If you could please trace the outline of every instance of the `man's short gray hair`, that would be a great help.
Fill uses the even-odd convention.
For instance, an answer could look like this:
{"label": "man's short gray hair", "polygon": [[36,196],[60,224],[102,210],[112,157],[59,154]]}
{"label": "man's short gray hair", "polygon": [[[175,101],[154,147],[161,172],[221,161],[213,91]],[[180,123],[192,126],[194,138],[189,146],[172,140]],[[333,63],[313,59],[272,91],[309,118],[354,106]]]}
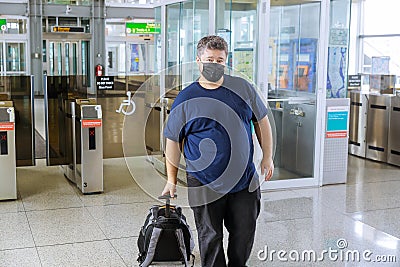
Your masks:
{"label": "man's short gray hair", "polygon": [[228,45],[227,43],[222,37],[214,35],[208,35],[210,36],[206,36],[199,40],[198,44],[197,45],[197,56],[201,56],[206,49],[215,50],[221,50],[225,51],[226,55],[228,55]]}

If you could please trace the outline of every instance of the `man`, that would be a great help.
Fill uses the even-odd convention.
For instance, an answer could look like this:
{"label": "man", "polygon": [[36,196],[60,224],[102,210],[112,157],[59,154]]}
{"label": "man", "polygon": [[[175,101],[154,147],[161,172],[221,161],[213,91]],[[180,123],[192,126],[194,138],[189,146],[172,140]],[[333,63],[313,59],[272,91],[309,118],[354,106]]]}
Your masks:
{"label": "man", "polygon": [[253,121],[257,138],[264,154],[261,163],[261,173],[267,181],[272,177],[274,168],[272,157],[272,134],[267,115],[267,109],[254,89],[248,82],[241,78],[223,75],[229,47],[223,38],[216,36],[206,36],[200,40],[197,46],[197,55],[196,59],[201,75],[198,81],[194,82],[179,93],[173,105],[164,133],[166,140],[166,161],[168,181],[161,195],[175,195],[180,152],[183,147],[186,161],[186,167],[189,195],[189,203],[193,211],[197,229],[201,260],[201,265],[207,267],[227,267],[223,247],[223,224],[228,229],[229,239],[227,254],[229,267],[245,267],[253,245],[257,218],[260,211],[260,194],[257,176],[253,162],[253,149],[251,123]]}

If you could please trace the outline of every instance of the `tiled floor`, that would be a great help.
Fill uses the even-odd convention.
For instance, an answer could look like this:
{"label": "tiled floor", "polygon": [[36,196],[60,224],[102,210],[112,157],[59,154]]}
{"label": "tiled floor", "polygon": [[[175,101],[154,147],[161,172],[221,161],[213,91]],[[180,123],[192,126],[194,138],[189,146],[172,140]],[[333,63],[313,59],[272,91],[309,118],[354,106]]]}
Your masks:
{"label": "tiled floor", "polygon": [[[36,167],[18,168],[18,201],[0,201],[0,266],[137,266],[137,235],[149,207],[157,201],[142,190],[133,180],[123,159],[110,159],[104,161],[105,193],[93,195],[82,195],[71,182],[65,179],[59,167],[46,167],[44,161],[38,161]],[[344,185],[334,185],[317,188],[263,192],[262,210],[258,223],[255,243],[249,262],[249,266],[400,266],[400,169],[387,165],[364,160],[354,157],[349,157],[348,183]],[[134,161],[135,170],[130,171],[145,190],[157,194],[163,185],[151,187],[156,175],[148,162],[143,159],[129,159]],[[324,250],[331,251],[331,259],[328,253],[324,253],[324,260],[308,261],[294,261],[297,251],[301,256],[304,250],[314,251],[319,258]],[[364,250],[374,260],[378,255],[395,256],[397,261],[390,263],[367,262],[362,258]],[[360,253],[360,261],[345,259],[349,252]],[[185,207],[184,211],[193,229],[194,223],[190,209]],[[289,260],[285,262],[279,259],[277,253],[272,251],[284,250],[288,253],[281,256]],[[182,191],[177,202],[185,206],[186,195]],[[340,250],[337,245],[338,239],[343,239],[341,244],[347,244],[346,248]],[[198,252],[196,248],[196,266],[200,266]],[[335,259],[339,255],[344,255],[344,260]],[[266,247],[270,256],[265,259]]]}

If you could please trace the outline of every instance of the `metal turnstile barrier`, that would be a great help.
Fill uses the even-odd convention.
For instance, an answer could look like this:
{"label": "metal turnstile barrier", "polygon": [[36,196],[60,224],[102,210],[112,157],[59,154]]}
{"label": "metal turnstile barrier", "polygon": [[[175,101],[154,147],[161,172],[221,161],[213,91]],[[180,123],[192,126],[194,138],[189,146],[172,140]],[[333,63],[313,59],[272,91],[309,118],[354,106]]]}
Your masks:
{"label": "metal turnstile barrier", "polygon": [[366,150],[366,158],[374,160],[383,162],[387,162],[388,138],[389,120],[391,101],[391,96],[387,95],[369,95],[368,115],[367,120]]}
{"label": "metal turnstile barrier", "polygon": [[6,200],[17,199],[16,176],[16,160],[15,137],[15,120],[13,102],[11,101],[1,101],[0,104],[0,167],[1,171],[0,180],[0,200]]}
{"label": "metal turnstile barrier", "polygon": [[75,116],[75,139],[76,143],[75,172],[75,178],[77,186],[84,194],[89,193],[94,193],[103,192],[103,148],[102,125],[102,110],[100,105],[97,105],[95,99],[76,99]]}
{"label": "metal turnstile barrier", "polygon": [[400,110],[400,96],[396,96],[391,98],[390,121],[390,126],[388,140],[388,158],[387,162],[395,165],[400,166]]}
{"label": "metal turnstile barrier", "polygon": [[362,93],[358,91],[351,91],[350,94],[350,116],[349,139],[349,153],[355,155],[362,157],[366,157],[366,141],[367,119],[368,103],[368,99],[367,95]]}

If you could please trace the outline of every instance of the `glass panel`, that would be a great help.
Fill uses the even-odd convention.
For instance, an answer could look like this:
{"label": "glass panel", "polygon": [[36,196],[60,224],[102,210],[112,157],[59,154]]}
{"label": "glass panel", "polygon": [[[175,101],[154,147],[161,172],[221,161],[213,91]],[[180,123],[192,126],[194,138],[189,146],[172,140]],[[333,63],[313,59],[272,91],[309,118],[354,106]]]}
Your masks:
{"label": "glass panel", "polygon": [[17,166],[32,166],[34,163],[32,125],[32,105],[30,76],[0,76],[0,93],[2,100],[12,100],[15,110],[15,124],[16,152]]}
{"label": "glass panel", "polygon": [[55,76],[55,64],[54,57],[55,55],[54,42],[50,42],[49,45],[49,57],[50,71],[49,75],[53,76],[54,74]]}
{"label": "glass panel", "polygon": [[47,61],[47,51],[46,42],[47,44],[46,40],[43,40],[42,45],[43,45],[42,52],[42,59],[43,63],[46,63]]}
{"label": "glass panel", "polygon": [[25,19],[11,19],[7,18],[7,28],[5,32],[5,33],[10,34],[26,34],[27,32],[27,20]]}
{"label": "glass panel", "polygon": [[46,85],[47,89],[48,109],[48,125],[46,125],[48,140],[48,149],[49,153],[47,156],[49,165],[64,165],[72,163],[72,136],[71,132],[72,120],[71,116],[70,103],[78,98],[87,98],[87,88],[80,86],[82,83],[82,76],[47,76]]}
{"label": "glass panel", "polygon": [[0,75],[3,75],[4,70],[5,72],[4,64],[5,64],[3,52],[3,44],[5,43],[0,42]]}
{"label": "glass panel", "polygon": [[90,48],[89,41],[82,41],[81,53],[82,59],[82,78],[83,86],[88,87],[90,86]]}
{"label": "glass panel", "polygon": [[277,6],[271,6],[270,27],[270,36],[268,52],[270,57],[268,80],[269,93],[268,98],[287,98],[291,96],[300,96],[310,100],[306,103],[292,104],[287,101],[269,102],[275,119],[277,144],[274,162],[277,170],[272,180],[292,179],[306,177],[313,177],[314,167],[315,128],[316,114],[316,82],[317,72],[316,68],[320,21],[320,3],[308,3],[299,5]]}
{"label": "glass panel", "polygon": [[62,4],[79,5],[91,5],[92,0],[43,0],[44,3],[55,4]]}
{"label": "glass panel", "polygon": [[112,75],[110,76],[122,74],[123,75],[125,74],[126,66],[126,49],[125,51],[126,46],[125,43],[107,43],[107,63],[108,75]]}
{"label": "glass panel", "polygon": [[363,1],[364,7],[364,34],[367,35],[376,34],[374,35],[391,34],[400,34],[400,30],[398,26],[398,21],[397,19],[398,15],[398,11],[400,7],[400,2],[397,0],[367,0]]}
{"label": "glass panel", "polygon": [[78,59],[77,50],[77,43],[72,43],[72,75],[77,75],[78,71],[77,70],[77,63]]}
{"label": "glass panel", "polygon": [[155,47],[154,43],[150,43],[152,44],[148,44],[147,49],[146,47],[147,53],[145,53],[149,56],[147,56],[146,65],[147,71],[146,73],[147,75],[156,73],[155,72],[155,64],[156,58],[155,51]]}
{"label": "glass panel", "polygon": [[85,33],[90,33],[90,19],[88,18],[82,18],[81,21],[81,26],[85,27]]}
{"label": "glass panel", "polygon": [[25,71],[26,65],[25,47],[25,43],[6,43],[7,59],[7,68],[6,66],[7,72],[21,72]]}
{"label": "glass panel", "polygon": [[61,76],[62,74],[63,76],[63,67],[62,60],[63,62],[62,51],[62,43],[56,43],[56,54],[57,70],[57,75]]}
{"label": "glass panel", "polygon": [[70,74],[70,52],[69,54],[70,45],[69,43],[65,43],[64,45],[65,51],[65,75],[69,76],[68,75]]}
{"label": "glass panel", "polygon": [[236,75],[239,74],[252,81],[256,82],[256,78],[257,46],[257,26],[258,22],[257,15],[257,1],[247,1],[245,4],[237,1],[230,1],[227,3],[221,4],[217,7],[222,10],[219,12],[225,16],[217,17],[217,34],[222,37],[227,41],[229,48],[229,52],[227,60],[227,64],[233,67]]}
{"label": "glass panel", "polygon": [[[371,37],[369,38],[363,38],[364,57],[364,61],[363,72],[366,74],[388,74],[395,75],[400,77],[400,57],[398,52],[400,44],[400,37]],[[399,79],[396,79],[395,87],[398,88],[400,87],[400,83]]]}
{"label": "glass panel", "polygon": [[[154,35],[155,49],[155,56],[156,54],[155,61],[155,73],[157,73],[161,71],[161,61],[165,60],[161,58],[161,31],[160,34],[156,34]],[[159,8],[155,8],[155,23],[161,25],[161,7],[157,7]]]}
{"label": "glass panel", "polygon": [[58,25],[61,26],[76,26],[78,25],[77,20],[77,18],[76,17],[70,18],[72,17],[59,17],[58,20]]}
{"label": "glass panel", "polygon": [[106,36],[126,36],[125,27],[125,22],[118,23],[114,22],[113,23],[109,22],[107,22],[106,25]]}
{"label": "glass panel", "polygon": [[327,95],[328,98],[343,98],[347,97],[347,88],[348,66],[348,57],[349,35],[350,9],[350,0],[341,0],[337,1],[331,1],[330,13],[330,30],[329,35],[328,58]]}
{"label": "glass panel", "polygon": [[167,63],[166,67],[170,67],[179,64],[180,54],[179,38],[180,28],[179,24],[181,4],[177,2],[177,4],[168,5],[167,8]]}
{"label": "glass panel", "polygon": [[195,0],[197,1],[193,1],[194,23],[193,35],[194,35],[193,41],[196,46],[197,46],[198,41],[209,33],[209,1],[207,0]]}

